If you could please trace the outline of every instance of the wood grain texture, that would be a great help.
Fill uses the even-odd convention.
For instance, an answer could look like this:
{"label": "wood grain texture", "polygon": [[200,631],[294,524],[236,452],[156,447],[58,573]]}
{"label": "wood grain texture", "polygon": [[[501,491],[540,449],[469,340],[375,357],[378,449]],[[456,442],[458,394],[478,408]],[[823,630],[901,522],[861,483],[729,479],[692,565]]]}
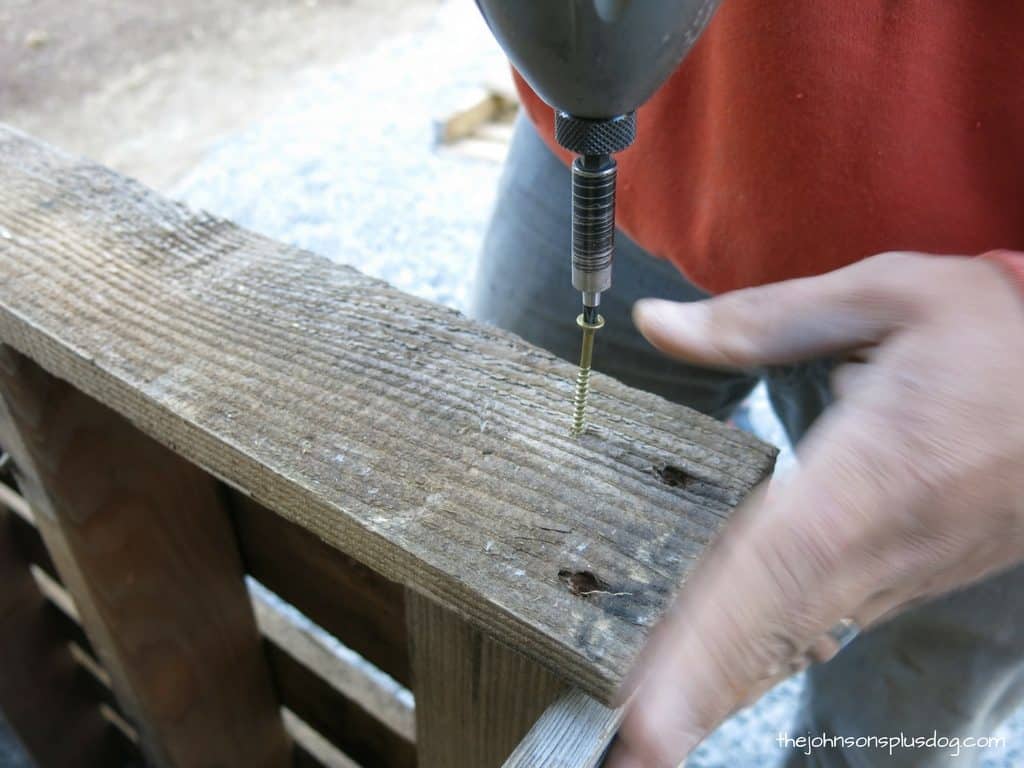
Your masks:
{"label": "wood grain texture", "polygon": [[290,746],[282,724],[255,625],[228,516],[218,498],[213,480],[145,435],[108,408],[53,377],[26,358],[0,346],[0,437],[18,464],[19,484],[35,515],[36,524],[92,644],[110,677],[117,699],[141,733],[143,751],[154,766],[285,766],[290,758]]}
{"label": "wood grain texture", "polygon": [[407,594],[407,616],[413,665],[418,757],[420,768],[499,768],[562,687],[558,678],[532,660],[487,637],[449,610],[411,591]]}
{"label": "wood grain texture", "polygon": [[410,679],[406,642],[403,589],[352,558],[339,552],[308,531],[240,494],[234,493],[231,497],[232,516],[242,558],[247,572],[343,643],[407,687]]}
{"label": "wood grain texture", "polygon": [[[10,129],[0,129],[0,338],[125,416],[156,439],[395,582],[412,585],[506,644],[536,659],[598,699],[609,700],[655,622],[731,509],[772,469],[775,451],[754,438],[600,375],[593,378],[591,428],[581,440],[566,434],[574,368],[508,334],[490,329],[321,258],[252,234],[206,214],[192,212],[108,171],[61,154]],[[575,573],[592,574],[603,589],[578,589]]]}
{"label": "wood grain texture", "polygon": [[617,730],[622,718],[622,710],[606,707],[578,690],[564,690],[545,711],[505,763],[503,768],[596,768],[601,765],[607,749]]}

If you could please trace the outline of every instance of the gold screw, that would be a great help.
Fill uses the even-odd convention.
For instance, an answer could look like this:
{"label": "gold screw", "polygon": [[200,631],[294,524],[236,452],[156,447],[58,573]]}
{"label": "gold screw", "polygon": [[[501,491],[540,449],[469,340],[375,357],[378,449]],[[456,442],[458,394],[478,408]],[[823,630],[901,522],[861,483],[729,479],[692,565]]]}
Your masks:
{"label": "gold screw", "polygon": [[603,327],[605,321],[601,315],[597,315],[595,323],[588,323],[581,313],[576,320],[583,333],[580,361],[573,401],[573,417],[570,433],[574,438],[582,435],[586,427],[585,419],[594,342],[596,331]]}

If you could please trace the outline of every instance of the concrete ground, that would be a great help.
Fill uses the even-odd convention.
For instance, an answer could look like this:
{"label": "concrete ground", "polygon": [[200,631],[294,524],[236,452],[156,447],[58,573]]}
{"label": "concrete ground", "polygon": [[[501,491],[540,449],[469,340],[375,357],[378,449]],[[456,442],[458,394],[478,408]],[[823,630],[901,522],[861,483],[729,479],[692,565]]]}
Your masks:
{"label": "concrete ground", "polygon": [[430,20],[440,0],[175,0],[155,3],[135,0],[0,0],[0,119],[60,146],[93,158],[163,190],[199,161],[207,147],[219,137],[231,135],[275,112],[281,100],[294,90],[294,78],[313,68],[329,69],[388,39],[419,28]]}
{"label": "concrete ground", "polygon": [[[434,147],[433,118],[481,85],[508,71],[470,0],[191,0],[152,4],[136,0],[0,0],[0,118],[71,151],[89,156],[191,204],[231,218],[248,227],[344,261],[411,292],[464,309],[473,263],[491,207],[500,163]],[[780,758],[775,736],[790,725],[801,681],[787,681],[718,730],[688,764],[700,768],[763,768]],[[1011,747],[982,755],[982,768],[1024,765],[1024,716],[1017,715],[1002,731]],[[749,402],[742,418],[767,439],[783,440],[762,392]]]}

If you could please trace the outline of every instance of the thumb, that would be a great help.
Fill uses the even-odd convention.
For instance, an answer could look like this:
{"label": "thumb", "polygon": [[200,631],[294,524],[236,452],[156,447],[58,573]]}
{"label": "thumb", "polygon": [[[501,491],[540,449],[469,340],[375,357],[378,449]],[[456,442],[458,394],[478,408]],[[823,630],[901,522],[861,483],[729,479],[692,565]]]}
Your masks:
{"label": "thumb", "polygon": [[702,302],[681,303],[644,298],[634,306],[634,321],[643,335],[656,347],[672,357],[711,366],[728,368],[787,363],[874,344],[905,320],[911,304],[893,288],[898,273],[917,268],[916,262],[923,257],[900,254],[885,254],[827,274],[732,292]]}

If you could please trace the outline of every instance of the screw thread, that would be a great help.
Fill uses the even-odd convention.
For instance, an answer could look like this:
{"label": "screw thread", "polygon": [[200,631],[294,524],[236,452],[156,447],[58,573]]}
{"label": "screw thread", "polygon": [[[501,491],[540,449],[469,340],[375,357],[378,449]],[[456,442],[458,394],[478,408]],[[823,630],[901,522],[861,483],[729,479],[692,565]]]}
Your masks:
{"label": "screw thread", "polygon": [[594,322],[588,322],[584,314],[580,314],[577,318],[577,325],[582,329],[583,334],[580,361],[573,400],[573,415],[570,433],[574,438],[582,435],[586,428],[586,409],[590,386],[591,365],[595,332],[604,326],[604,319],[597,313]]}
{"label": "screw thread", "polygon": [[586,427],[586,408],[589,390],[590,367],[581,367],[577,376],[573,404],[573,413],[571,434],[574,438],[582,435]]}

